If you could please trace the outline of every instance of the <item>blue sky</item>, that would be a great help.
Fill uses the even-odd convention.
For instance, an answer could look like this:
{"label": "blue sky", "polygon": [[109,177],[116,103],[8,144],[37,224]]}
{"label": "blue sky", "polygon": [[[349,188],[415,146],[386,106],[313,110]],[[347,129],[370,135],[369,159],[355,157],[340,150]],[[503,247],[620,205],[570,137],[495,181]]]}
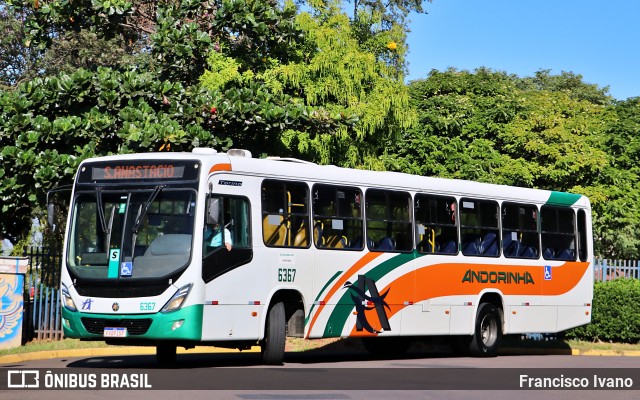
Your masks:
{"label": "blue sky", "polygon": [[620,100],[640,95],[640,1],[636,0],[483,0],[434,0],[426,4],[427,14],[410,16],[409,51],[409,74],[406,81],[425,78],[432,69],[443,71],[449,67],[471,71],[482,66],[520,76],[531,76],[539,69],[550,69],[553,75],[567,70],[582,75],[585,82],[596,84],[601,87],[609,86],[609,94]]}

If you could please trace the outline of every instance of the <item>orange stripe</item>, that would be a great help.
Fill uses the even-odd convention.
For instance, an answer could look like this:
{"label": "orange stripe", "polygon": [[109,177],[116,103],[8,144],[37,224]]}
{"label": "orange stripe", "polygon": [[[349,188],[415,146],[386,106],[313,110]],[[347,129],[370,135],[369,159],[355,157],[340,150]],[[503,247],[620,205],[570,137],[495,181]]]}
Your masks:
{"label": "orange stripe", "polygon": [[[368,252],[347,270],[338,280],[331,288],[322,301],[327,302],[333,295],[338,289],[342,288],[347,279],[364,266],[376,258],[385,253],[377,252]],[[310,323],[308,331],[307,339],[316,321],[319,316],[321,311],[325,307],[325,303],[318,306],[318,307]]]}
{"label": "orange stripe", "polygon": [[209,172],[210,173],[212,173],[218,171],[232,171],[231,164],[229,163],[220,163],[213,166],[212,166]]}
{"label": "orange stripe", "polygon": [[[467,264],[442,264],[424,267],[401,276],[378,292],[383,293],[390,290],[385,300],[391,309],[386,311],[389,319],[404,308],[404,301],[411,301],[415,304],[421,301],[444,296],[467,295],[478,295],[483,290],[488,288],[500,290],[504,295],[528,295],[557,296],[568,292],[576,286],[588,270],[589,262],[567,262],[561,266],[552,268],[552,280],[544,280],[544,266],[471,265]],[[531,274],[534,284],[462,282],[463,278],[468,270],[476,271],[509,272],[520,274],[527,272]],[[365,313],[368,321],[375,328],[380,328],[376,310],[367,310]],[[367,332],[358,332],[353,326],[350,336],[373,336]]]}

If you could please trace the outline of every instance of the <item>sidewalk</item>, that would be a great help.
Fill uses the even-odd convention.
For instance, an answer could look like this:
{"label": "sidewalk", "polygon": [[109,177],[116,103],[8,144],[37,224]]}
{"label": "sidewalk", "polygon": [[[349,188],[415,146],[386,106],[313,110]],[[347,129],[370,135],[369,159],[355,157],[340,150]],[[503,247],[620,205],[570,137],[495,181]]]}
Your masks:
{"label": "sidewalk", "polygon": [[[136,355],[155,355],[155,347],[104,347],[102,348],[96,348],[42,351],[12,355],[0,356],[0,366],[7,364],[14,364],[29,361],[60,358],[71,358],[117,356]],[[575,349],[531,348],[502,348],[499,353],[501,355],[561,355],[584,356],[640,356],[640,351],[636,350],[623,351],[601,350],[592,350],[584,351]],[[238,350],[205,346],[199,346],[192,349],[186,350],[181,348],[176,349],[178,354],[218,353],[241,353]],[[243,351],[244,352],[260,352],[260,347],[254,346],[252,349]]]}

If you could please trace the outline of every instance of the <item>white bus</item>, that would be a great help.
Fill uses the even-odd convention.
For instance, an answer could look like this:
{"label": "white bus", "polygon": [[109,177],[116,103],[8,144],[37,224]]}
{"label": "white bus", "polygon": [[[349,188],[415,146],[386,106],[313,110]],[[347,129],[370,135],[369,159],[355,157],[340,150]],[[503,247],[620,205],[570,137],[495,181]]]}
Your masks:
{"label": "white bus", "polygon": [[109,343],[156,346],[159,362],[173,362],[177,347],[208,345],[244,349],[260,344],[265,364],[282,364],[286,337],[320,338],[361,336],[368,349],[375,352],[406,350],[409,337],[452,336],[455,350],[478,356],[495,356],[505,333],[558,332],[590,322],[593,287],[593,242],[589,199],[582,195],[463,181],[323,166],[291,159],[257,159],[241,149],[218,154],[215,150],[198,148],[189,153],[156,153],[113,156],[85,160],[79,167],[73,189],[62,264],[63,324],[65,337],[105,341]]}

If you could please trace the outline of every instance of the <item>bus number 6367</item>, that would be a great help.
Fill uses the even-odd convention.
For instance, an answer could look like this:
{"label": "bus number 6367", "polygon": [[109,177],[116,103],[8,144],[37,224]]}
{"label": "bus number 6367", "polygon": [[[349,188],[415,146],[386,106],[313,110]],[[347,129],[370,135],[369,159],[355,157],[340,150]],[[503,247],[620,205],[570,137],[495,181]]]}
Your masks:
{"label": "bus number 6367", "polygon": [[286,268],[279,268],[278,271],[278,281],[281,282],[294,282],[296,273],[296,269]]}

